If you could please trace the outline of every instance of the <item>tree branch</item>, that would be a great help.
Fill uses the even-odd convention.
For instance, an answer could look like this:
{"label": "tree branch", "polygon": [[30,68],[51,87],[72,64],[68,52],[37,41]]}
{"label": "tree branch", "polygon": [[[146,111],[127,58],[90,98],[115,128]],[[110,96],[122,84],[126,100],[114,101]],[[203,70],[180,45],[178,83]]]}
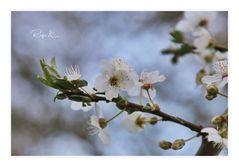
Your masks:
{"label": "tree branch", "polygon": [[[131,113],[135,111],[141,111],[147,113],[148,113],[161,117],[163,121],[170,121],[179,124],[188,128],[200,134],[201,134],[201,130],[203,127],[204,126],[194,124],[179,117],[176,117],[168,114],[162,111],[161,110],[158,106],[159,105],[154,105],[157,107],[146,107],[142,105],[137,104],[132,102],[126,101],[128,100],[123,100],[123,101],[122,105],[120,109],[123,109],[129,113]],[[83,96],[89,98],[90,101],[87,102],[96,102],[103,101],[108,102],[106,103],[112,102],[117,104],[119,102],[118,98],[113,98],[112,101],[107,100],[105,97],[96,95],[92,96],[90,96],[79,90],[75,90],[77,91],[68,91],[63,93],[71,100],[76,101],[70,98],[73,95],[78,95]],[[117,107],[119,107],[118,105]]]}

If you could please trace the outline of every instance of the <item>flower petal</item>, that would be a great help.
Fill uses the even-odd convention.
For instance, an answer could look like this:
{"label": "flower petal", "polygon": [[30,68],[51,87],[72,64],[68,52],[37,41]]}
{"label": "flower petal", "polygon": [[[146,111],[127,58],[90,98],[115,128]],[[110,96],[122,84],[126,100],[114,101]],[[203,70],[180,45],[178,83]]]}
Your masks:
{"label": "flower petal", "polygon": [[140,132],[144,129],[140,127],[136,124],[136,119],[139,117],[143,116],[143,113],[139,111],[135,111],[137,112],[133,112],[133,113],[126,116],[125,118],[122,122],[122,126],[128,130],[129,132],[134,133]]}
{"label": "flower petal", "polygon": [[124,90],[128,90],[134,86],[134,81],[132,77],[128,71],[123,70],[119,70],[115,73],[115,77],[116,75],[119,80],[120,88],[120,89]]}
{"label": "flower petal", "polygon": [[119,89],[111,86],[109,86],[105,93],[105,96],[107,100],[112,100],[113,98],[117,98],[119,93]]}
{"label": "flower petal", "polygon": [[103,92],[105,92],[107,90],[108,86],[108,80],[109,80],[105,75],[101,75],[96,78],[95,87],[98,91]]}
{"label": "flower petal", "polygon": [[108,132],[106,128],[100,130],[98,135],[101,140],[103,144],[110,144],[110,138]]}
{"label": "flower petal", "polygon": [[228,82],[228,77],[224,77],[220,83],[218,85],[219,88],[223,88]]}
{"label": "flower petal", "polygon": [[217,143],[222,143],[222,137],[218,134],[211,134],[213,135],[208,135],[207,138],[210,143],[211,141]]}
{"label": "flower petal", "polygon": [[210,75],[212,76],[208,75],[205,76],[201,79],[202,83],[203,83],[208,85],[213,83],[220,82],[222,80],[222,76],[219,74],[213,74],[215,75]]}
{"label": "flower petal", "polygon": [[99,124],[99,117],[98,117],[94,115],[93,114],[90,118],[90,124],[93,125],[93,126],[98,128],[101,129],[100,125]]}

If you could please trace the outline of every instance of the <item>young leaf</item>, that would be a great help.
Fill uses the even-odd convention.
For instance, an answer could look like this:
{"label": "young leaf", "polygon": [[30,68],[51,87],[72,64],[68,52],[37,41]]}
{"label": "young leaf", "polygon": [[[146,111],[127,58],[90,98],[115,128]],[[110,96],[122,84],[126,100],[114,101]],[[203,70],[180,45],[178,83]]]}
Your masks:
{"label": "young leaf", "polygon": [[54,68],[57,72],[57,69],[55,57],[53,57],[50,62],[52,68]]}
{"label": "young leaf", "polygon": [[61,100],[63,100],[67,98],[67,96],[65,94],[61,93],[59,94],[58,94],[54,97],[54,101],[55,103],[56,99]]}
{"label": "young leaf", "polygon": [[77,88],[82,87],[84,87],[88,85],[88,82],[84,80],[74,80],[73,83],[75,84]]}
{"label": "young leaf", "polygon": [[61,90],[71,90],[76,89],[74,85],[70,82],[64,79],[54,79],[52,82],[53,86],[59,87]]}
{"label": "young leaf", "polygon": [[184,39],[183,33],[179,31],[176,30],[172,32],[169,34],[173,37],[172,41],[176,43],[183,43]]}

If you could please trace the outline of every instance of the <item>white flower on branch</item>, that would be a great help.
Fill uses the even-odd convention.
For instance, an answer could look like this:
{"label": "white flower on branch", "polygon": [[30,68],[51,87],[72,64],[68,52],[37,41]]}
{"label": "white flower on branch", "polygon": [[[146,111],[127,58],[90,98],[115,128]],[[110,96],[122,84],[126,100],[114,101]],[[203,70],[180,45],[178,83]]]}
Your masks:
{"label": "white flower on branch", "polygon": [[74,68],[72,65],[71,67],[66,69],[66,76],[69,81],[79,80],[81,76],[80,71],[78,66],[74,66]]}
{"label": "white flower on branch", "polygon": [[122,126],[126,128],[130,132],[134,133],[141,132],[145,127],[147,122],[147,118],[145,118],[143,112],[137,111],[138,112],[134,112],[126,116],[126,117],[122,122]]}
{"label": "white flower on branch", "polygon": [[153,84],[160,82],[162,82],[167,78],[163,75],[162,74],[161,76],[159,71],[155,71],[149,72],[143,71],[141,74],[139,79],[137,78],[135,82],[135,86],[130,90],[128,91],[129,95],[134,96],[138,96],[142,90],[143,95],[147,98],[149,98],[147,93],[147,89],[149,93],[151,98],[154,98],[156,95],[156,91],[154,87],[153,88]]}
{"label": "white flower on branch", "polygon": [[212,41],[212,38],[209,32],[209,31],[204,28],[200,28],[196,30],[193,34],[194,37],[196,37],[193,42],[193,45],[197,48],[194,50],[195,52],[200,54],[201,53],[206,52],[206,49],[208,52],[208,48]]}
{"label": "white flower on branch", "polygon": [[216,74],[211,75],[207,75],[202,78],[202,82],[205,84],[209,85],[214,84],[218,86],[218,88],[221,88],[225,86],[228,82],[228,61],[226,60],[222,60],[224,61],[218,61],[213,64],[213,68],[216,73]]}
{"label": "white flower on branch", "polygon": [[204,128],[200,131],[203,133],[207,133],[208,135],[206,137],[208,141],[209,142],[213,142],[217,144],[223,144],[227,149],[228,145],[228,139],[224,138],[221,137],[218,131],[214,128]]}
{"label": "white flower on branch", "polygon": [[[86,112],[90,110],[94,107],[95,102],[91,102],[89,103],[90,105],[85,104],[84,106],[83,103],[84,102],[80,102],[72,101],[71,104],[71,109],[74,110],[82,110]],[[85,87],[80,88],[80,90],[92,96],[94,96],[96,92],[96,91],[91,88],[92,87],[87,86]]]}
{"label": "white flower on branch", "polygon": [[108,144],[110,143],[110,139],[107,128],[107,120],[104,118],[103,117],[102,113],[98,111],[97,114],[98,115],[93,115],[91,116],[89,122],[88,120],[88,125],[87,130],[89,135],[93,135],[98,134],[98,135],[101,140],[103,144]]}
{"label": "white flower on branch", "polygon": [[130,89],[134,86],[134,81],[133,79],[136,74],[130,65],[120,59],[113,59],[113,61],[111,62],[106,60],[102,61],[100,66],[101,70],[101,75],[96,78],[95,87],[99,92],[105,92],[106,99],[108,100],[112,100],[112,98],[117,98],[120,90],[126,91]]}
{"label": "white flower on branch", "polygon": [[208,27],[212,25],[211,24],[216,18],[218,14],[217,12],[184,12],[184,18],[180,21],[177,24],[175,29],[182,32],[187,33],[191,33],[195,31],[197,29],[201,27],[206,28],[210,28]]}
{"label": "white flower on branch", "polygon": [[215,55],[218,61],[219,60],[228,60],[228,52],[221,52],[217,51],[215,54]]}

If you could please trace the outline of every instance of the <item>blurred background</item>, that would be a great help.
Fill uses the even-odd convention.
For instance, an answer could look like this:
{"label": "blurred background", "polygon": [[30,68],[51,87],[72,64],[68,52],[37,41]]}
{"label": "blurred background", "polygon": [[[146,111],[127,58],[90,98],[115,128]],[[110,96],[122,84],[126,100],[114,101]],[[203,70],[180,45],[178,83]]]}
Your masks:
{"label": "blurred background", "polygon": [[[86,132],[86,122],[95,111],[84,112],[71,110],[69,100],[52,102],[57,91],[46,87],[37,80],[37,75],[42,73],[39,62],[40,58],[49,59],[55,55],[59,71],[63,75],[66,68],[72,65],[79,65],[82,76],[92,87],[99,72],[99,60],[104,59],[111,59],[119,57],[131,64],[139,74],[144,68],[150,71],[158,70],[167,77],[166,81],[157,85],[158,94],[156,100],[163,111],[201,125],[209,126],[212,116],[223,113],[227,106],[227,99],[219,97],[212,101],[204,99],[204,93],[201,88],[196,86],[195,76],[202,66],[201,62],[193,56],[189,55],[182,58],[176,66],[171,63],[171,56],[162,56],[160,51],[170,45],[170,37],[169,32],[182,17],[184,12],[29,12],[19,11],[12,13],[12,34],[11,38],[12,44],[12,99],[11,103],[12,111],[12,148],[12,155],[194,155],[201,144],[200,138],[189,141],[184,148],[178,151],[163,150],[158,147],[159,140],[167,140],[171,141],[181,138],[189,138],[196,133],[178,124],[163,122],[154,126],[147,126],[145,130],[138,134],[132,134],[120,126],[123,115],[111,122],[109,129],[111,140],[111,145],[103,145],[97,136],[88,136]],[[227,43],[227,12],[219,12],[220,17],[215,24],[215,38],[222,43]],[[100,103],[101,110],[108,119],[118,111],[114,105]]]}

